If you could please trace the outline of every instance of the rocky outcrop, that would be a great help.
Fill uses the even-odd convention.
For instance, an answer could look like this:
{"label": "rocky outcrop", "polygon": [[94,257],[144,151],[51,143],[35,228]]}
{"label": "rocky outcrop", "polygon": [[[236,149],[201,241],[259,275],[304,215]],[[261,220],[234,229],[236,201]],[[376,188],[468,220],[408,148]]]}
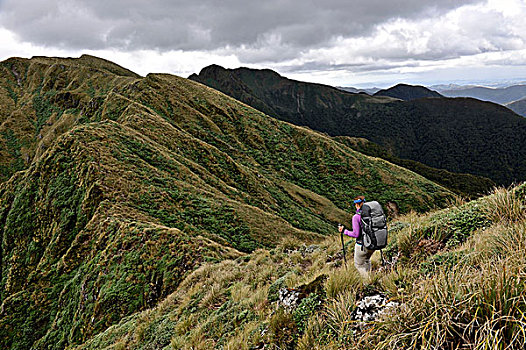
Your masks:
{"label": "rocky outcrop", "polygon": [[368,322],[377,321],[381,316],[393,311],[395,308],[399,306],[399,303],[389,300],[385,295],[381,294],[374,294],[376,295],[367,296],[360,300],[357,304],[356,308],[351,315],[351,319],[356,322],[356,328],[362,328],[367,326]]}

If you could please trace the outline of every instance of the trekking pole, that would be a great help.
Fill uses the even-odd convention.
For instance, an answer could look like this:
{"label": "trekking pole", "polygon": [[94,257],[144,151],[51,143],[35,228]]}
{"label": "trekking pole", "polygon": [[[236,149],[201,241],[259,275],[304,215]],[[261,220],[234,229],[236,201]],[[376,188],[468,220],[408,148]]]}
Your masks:
{"label": "trekking pole", "polygon": [[343,236],[343,230],[339,233],[341,233],[341,237],[342,247],[343,256],[345,267],[347,267],[347,264],[345,252],[345,248]]}

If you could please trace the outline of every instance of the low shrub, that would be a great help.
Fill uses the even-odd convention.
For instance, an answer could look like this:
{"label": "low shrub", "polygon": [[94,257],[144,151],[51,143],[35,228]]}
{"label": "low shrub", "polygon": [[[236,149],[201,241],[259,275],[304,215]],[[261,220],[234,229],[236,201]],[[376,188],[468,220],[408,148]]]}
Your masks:
{"label": "low shrub", "polygon": [[303,334],[309,319],[314,313],[322,304],[322,298],[318,293],[313,293],[305,298],[301,300],[300,304],[296,308],[293,313],[293,318],[297,326],[298,332],[299,334]]}

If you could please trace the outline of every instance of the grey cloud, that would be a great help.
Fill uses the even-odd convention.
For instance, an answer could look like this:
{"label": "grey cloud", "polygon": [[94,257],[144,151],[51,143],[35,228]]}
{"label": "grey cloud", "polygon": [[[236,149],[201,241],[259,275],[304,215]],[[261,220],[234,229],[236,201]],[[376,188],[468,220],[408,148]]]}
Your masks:
{"label": "grey cloud", "polygon": [[[518,62],[524,63],[524,55],[513,54],[514,50],[523,50],[526,46],[526,36],[521,27],[523,17],[520,12],[514,17],[505,17],[502,13],[479,7],[466,7],[449,18],[424,19],[410,22],[398,22],[388,28],[383,28],[369,37],[343,41],[325,49],[317,50],[304,56],[303,62],[288,66],[284,69],[297,72],[332,71],[372,72],[395,70],[401,67],[431,69],[433,62],[440,62],[447,65],[447,61],[466,62],[466,57],[487,53],[496,55],[507,52]],[[478,58],[491,65],[494,55]],[[475,60],[472,63],[479,64],[484,62]]]}
{"label": "grey cloud", "polygon": [[395,62],[380,62],[337,64],[330,64],[314,61],[310,61],[297,65],[280,67],[280,72],[285,73],[311,73],[323,71],[325,72],[336,71],[351,71],[355,73],[366,72],[372,72],[381,71],[383,72],[400,68],[417,67],[422,65],[418,62],[409,62],[405,61]]}
{"label": "grey cloud", "polygon": [[[366,35],[377,25],[393,18],[417,18],[424,15],[436,15],[476,0],[465,1],[447,0],[402,0],[396,1],[374,0],[328,0],[324,1],[302,0],[268,0],[264,1],[226,0],[183,1],[179,0],[130,0],[126,1],[94,0],[90,1],[74,0],[67,1],[53,0],[2,0],[0,4],[0,25],[16,33],[22,40],[41,45],[65,47],[75,49],[100,49],[115,48],[123,50],[154,49],[161,51],[176,50],[213,50],[227,47],[246,48],[246,58],[253,61],[266,58],[262,50],[269,45],[268,39],[273,38],[272,46],[281,46],[285,57],[290,56],[292,51],[299,51],[322,46],[331,39],[339,36],[346,37]],[[282,57],[278,52],[271,55],[278,60]]]}

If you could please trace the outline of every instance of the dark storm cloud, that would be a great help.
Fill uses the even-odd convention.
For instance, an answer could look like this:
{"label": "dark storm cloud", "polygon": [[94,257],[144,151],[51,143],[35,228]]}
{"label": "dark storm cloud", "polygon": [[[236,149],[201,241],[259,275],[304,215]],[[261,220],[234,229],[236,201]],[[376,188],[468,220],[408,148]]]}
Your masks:
{"label": "dark storm cloud", "polygon": [[0,0],[0,25],[16,33],[22,40],[41,45],[77,49],[103,49],[114,48],[122,50],[153,49],[162,51],[175,50],[211,50],[223,48],[242,48],[246,50],[253,50],[252,55],[263,59],[269,55],[259,51],[268,47],[285,48],[270,54],[287,58],[299,51],[322,46],[330,40],[339,37],[350,37],[368,34],[376,25],[394,18],[415,18],[435,16],[471,1],[443,0],[401,0],[397,1],[375,0],[331,0],[319,1],[305,0],[301,1],[273,0],[256,1],[238,0],[173,1],[167,0],[134,0],[122,1],[100,0],[85,1],[75,0]]}

